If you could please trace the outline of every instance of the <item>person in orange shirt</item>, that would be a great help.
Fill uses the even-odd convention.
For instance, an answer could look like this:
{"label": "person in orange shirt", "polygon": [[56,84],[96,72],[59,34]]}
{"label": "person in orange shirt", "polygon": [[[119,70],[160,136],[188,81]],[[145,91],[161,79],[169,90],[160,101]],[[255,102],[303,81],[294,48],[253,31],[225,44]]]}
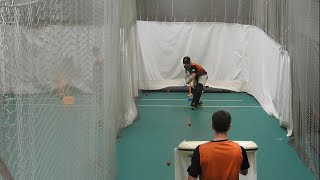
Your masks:
{"label": "person in orange shirt", "polygon": [[201,100],[200,100],[202,92],[203,89],[208,78],[207,73],[204,69],[204,68],[199,65],[200,64],[192,63],[190,57],[186,56],[183,59],[183,64],[186,72],[185,83],[189,85],[192,82],[191,86],[192,90],[191,89],[193,96],[192,101],[190,107],[191,105],[191,109],[194,110],[198,107],[198,105],[202,104]]}
{"label": "person in orange shirt", "polygon": [[188,168],[188,180],[196,180],[199,175],[201,180],[239,180],[239,173],[247,175],[249,166],[250,167],[246,152],[243,147],[236,143],[228,140],[227,135],[230,128],[231,121],[231,117],[229,113],[223,110],[221,110],[214,113],[212,117],[212,128],[214,132],[214,137],[213,141],[197,146],[194,152],[191,160],[191,164]]}

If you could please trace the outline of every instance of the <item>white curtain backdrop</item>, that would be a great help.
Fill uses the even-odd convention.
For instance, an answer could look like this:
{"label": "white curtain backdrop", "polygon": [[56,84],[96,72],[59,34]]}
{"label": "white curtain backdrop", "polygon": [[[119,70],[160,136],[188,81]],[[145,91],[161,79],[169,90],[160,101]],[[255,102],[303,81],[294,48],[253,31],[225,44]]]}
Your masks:
{"label": "white curtain backdrop", "polygon": [[246,92],[254,96],[268,114],[272,115],[279,119],[280,125],[288,129],[288,135],[291,135],[292,130],[291,109],[291,96],[290,59],[287,52],[282,50],[281,46],[270,38],[267,34],[255,26],[247,25],[220,23],[182,22],[169,22],[137,21],[138,58],[140,62],[141,82],[143,89],[159,89],[170,86],[180,86],[184,85],[184,70],[182,64],[182,58],[189,55],[193,61],[203,66],[208,73],[209,78],[206,85],[211,87],[231,90],[241,92]]}

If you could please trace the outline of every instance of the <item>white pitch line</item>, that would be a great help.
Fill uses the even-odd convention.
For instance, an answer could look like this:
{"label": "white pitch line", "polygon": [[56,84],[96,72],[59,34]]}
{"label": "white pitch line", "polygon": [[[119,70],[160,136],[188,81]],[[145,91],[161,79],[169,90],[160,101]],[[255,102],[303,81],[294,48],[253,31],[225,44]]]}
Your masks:
{"label": "white pitch line", "polygon": [[24,107],[29,106],[64,106],[73,107],[71,106],[80,107],[88,107],[92,105],[88,105],[82,104],[84,105],[78,104],[67,105],[61,104],[22,104],[24,103],[20,104],[9,104],[11,103],[5,105],[16,106],[21,106],[19,107],[24,106]]}
{"label": "white pitch line", "polygon": [[[261,108],[261,106],[206,106],[205,106],[202,105],[198,107],[202,107],[207,108],[216,107],[224,107],[239,108]],[[173,105],[139,105],[137,106],[144,107],[191,107],[189,106]]]}
{"label": "white pitch line", "polygon": [[[139,100],[152,101],[186,101],[189,99],[141,99]],[[213,101],[220,102],[239,102],[244,100],[202,100],[200,101],[207,102]]]}

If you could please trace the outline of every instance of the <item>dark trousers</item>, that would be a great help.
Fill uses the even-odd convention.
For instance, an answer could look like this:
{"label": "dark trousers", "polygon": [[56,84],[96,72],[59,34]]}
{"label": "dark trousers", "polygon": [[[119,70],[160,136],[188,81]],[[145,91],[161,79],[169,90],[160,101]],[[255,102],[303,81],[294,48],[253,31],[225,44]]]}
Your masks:
{"label": "dark trousers", "polygon": [[192,103],[191,101],[191,106],[197,106],[199,103],[203,89],[203,85],[199,83],[195,86],[196,87],[191,89],[193,96]]}

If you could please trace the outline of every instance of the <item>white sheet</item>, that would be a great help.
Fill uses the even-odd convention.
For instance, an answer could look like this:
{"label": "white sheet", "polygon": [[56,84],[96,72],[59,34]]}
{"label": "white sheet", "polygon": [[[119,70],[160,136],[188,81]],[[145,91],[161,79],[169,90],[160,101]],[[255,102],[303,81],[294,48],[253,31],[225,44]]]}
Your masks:
{"label": "white sheet", "polygon": [[207,70],[209,78],[206,85],[212,87],[233,90],[233,91],[246,92],[254,96],[268,114],[272,115],[279,119],[280,125],[288,129],[288,135],[291,135],[292,129],[291,108],[290,59],[287,52],[281,50],[281,46],[274,41],[260,29],[254,26],[247,25],[220,23],[162,22],[137,21],[137,33],[140,67],[142,86],[145,89],[159,89],[170,86],[180,86],[184,85],[182,59],[186,55],[191,57],[193,61],[199,63]]}

